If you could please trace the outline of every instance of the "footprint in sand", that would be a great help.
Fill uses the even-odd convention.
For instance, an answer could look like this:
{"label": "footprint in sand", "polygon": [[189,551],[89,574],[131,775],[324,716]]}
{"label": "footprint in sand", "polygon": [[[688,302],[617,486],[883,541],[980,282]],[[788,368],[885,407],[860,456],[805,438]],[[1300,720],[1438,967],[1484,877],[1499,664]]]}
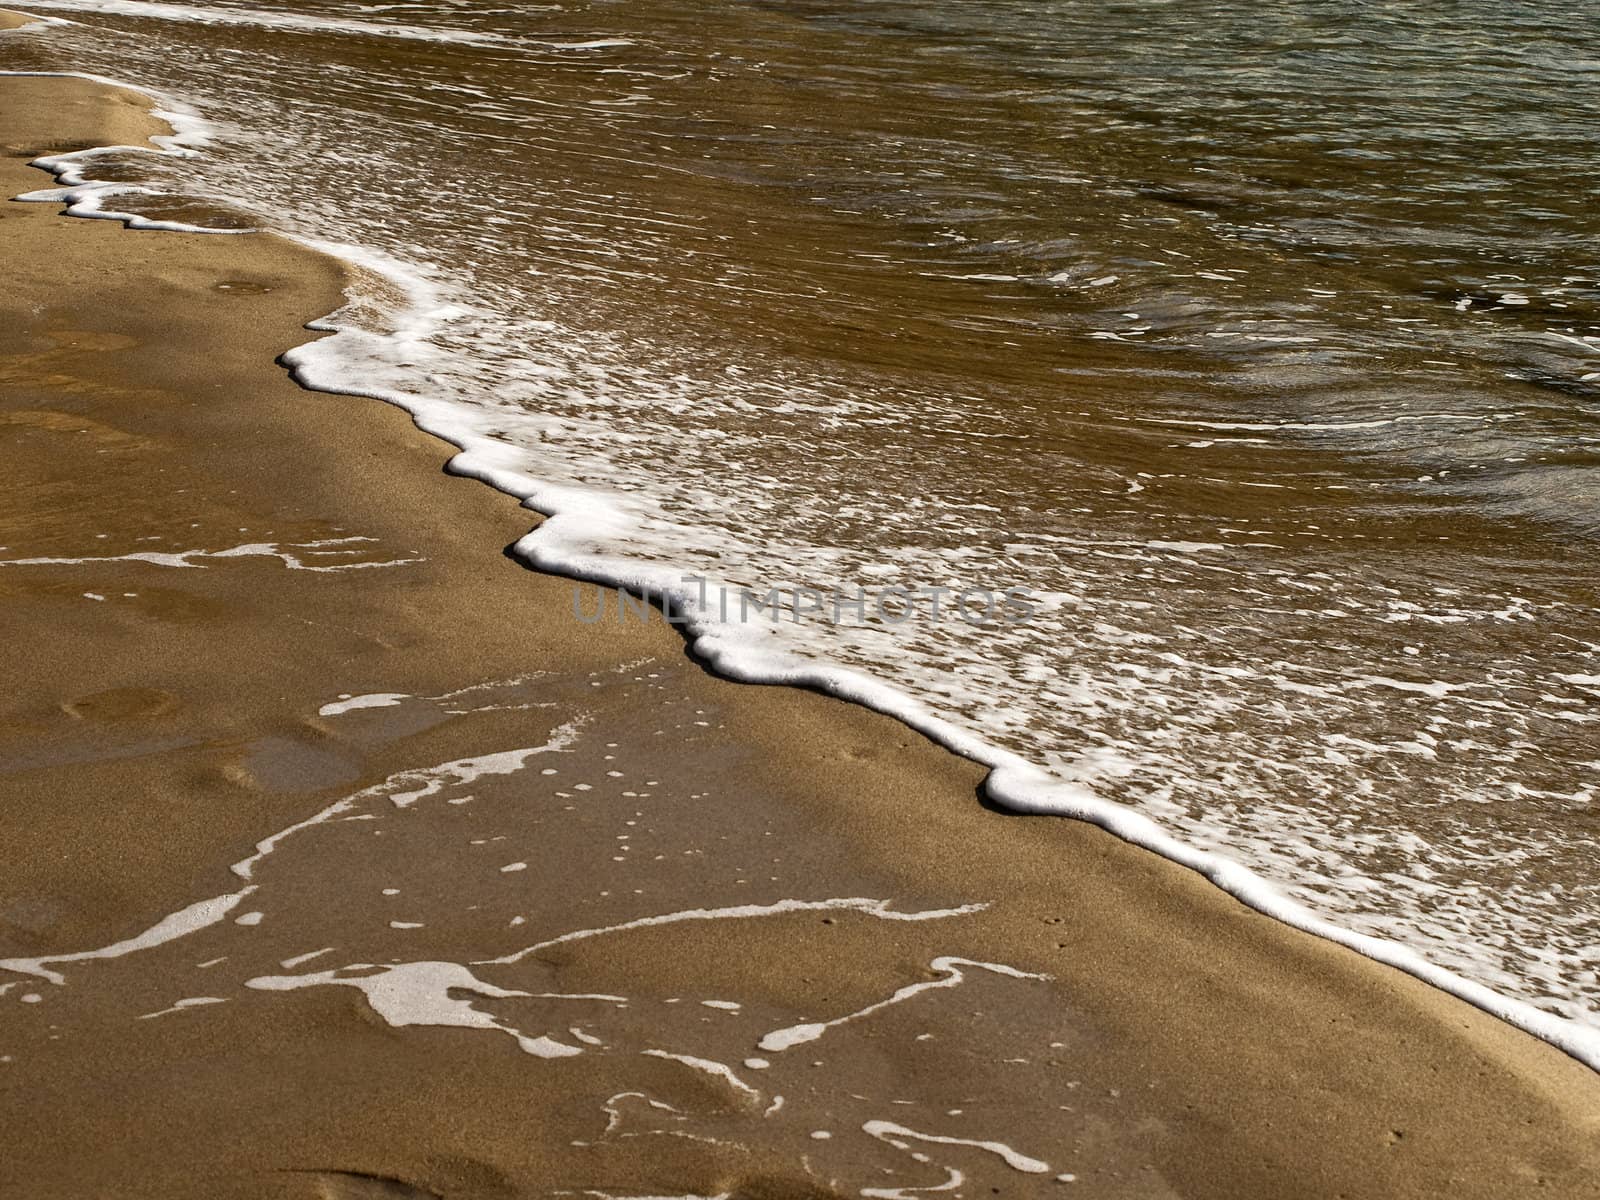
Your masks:
{"label": "footprint in sand", "polygon": [[152,718],[174,711],[180,703],[176,695],[160,689],[137,687],[126,687],[97,692],[63,702],[60,707],[67,714],[78,719],[105,722],[118,722]]}

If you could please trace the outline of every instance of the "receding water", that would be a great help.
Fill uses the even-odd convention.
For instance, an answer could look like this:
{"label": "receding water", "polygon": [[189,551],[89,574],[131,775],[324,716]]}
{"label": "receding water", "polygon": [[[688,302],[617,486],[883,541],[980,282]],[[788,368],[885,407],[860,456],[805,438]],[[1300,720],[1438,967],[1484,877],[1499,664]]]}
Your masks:
{"label": "receding water", "polygon": [[1600,536],[1600,14],[1558,4],[1081,4],[1012,0],[806,2],[281,4],[265,8],[54,0],[75,24],[5,35],[2,65],[91,70],[177,95],[220,126],[207,155],[160,165],[170,190],[300,233],[381,250],[418,268],[452,305],[376,382],[464,407],[518,470],[558,487],[598,490],[633,523],[595,529],[593,550],[747,586],[1024,588],[1039,606],[1032,622],[784,623],[763,636],[789,653],[866,670],[983,737],[1243,861],[1343,925],[1397,938],[1466,975],[1567,1017],[1600,1022],[1598,540]]}

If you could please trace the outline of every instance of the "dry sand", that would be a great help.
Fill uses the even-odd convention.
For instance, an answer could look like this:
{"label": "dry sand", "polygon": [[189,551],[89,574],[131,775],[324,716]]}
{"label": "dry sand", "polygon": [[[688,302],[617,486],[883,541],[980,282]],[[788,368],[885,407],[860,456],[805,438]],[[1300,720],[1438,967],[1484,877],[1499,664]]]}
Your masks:
{"label": "dry sand", "polygon": [[[1560,1053],[1398,973],[1249,911],[1183,871],[1095,828],[986,811],[977,772],[886,719],[801,691],[744,687],[706,676],[661,623],[583,625],[571,617],[573,584],[528,572],[501,554],[533,515],[440,469],[446,449],[377,403],[298,390],[273,358],[340,301],[339,265],[276,238],[129,232],[40,204],[0,204],[0,559],[101,560],[0,566],[6,707],[0,716],[0,959],[81,953],[139,935],[167,915],[246,884],[229,868],[258,842],[353,796],[348,806],[275,845],[223,918],[191,934],[118,956],[0,971],[0,1194],[34,1197],[822,1195],[936,1186],[964,1173],[952,1194],[1249,1198],[1595,1196],[1600,1182],[1600,1080]],[[0,80],[0,186],[8,196],[44,185],[25,160],[48,149],[137,140],[158,128],[130,95],[65,79]],[[463,965],[448,981],[473,990],[412,989],[460,1027],[395,1025],[356,986],[295,986],[350,963]],[[881,899],[897,912],[987,906],[924,921],[887,920],[868,904],[612,928],[648,916],[783,900]],[[761,1051],[774,1029],[827,1022],[885,1000],[909,984],[961,982]],[[392,704],[318,714],[341,694],[402,693]],[[1004,1144],[1023,1158],[903,1132]],[[575,930],[612,929],[490,964]],[[934,962],[956,956],[1048,978]],[[128,558],[205,551],[186,566]],[[562,742],[514,762],[481,757]]]}

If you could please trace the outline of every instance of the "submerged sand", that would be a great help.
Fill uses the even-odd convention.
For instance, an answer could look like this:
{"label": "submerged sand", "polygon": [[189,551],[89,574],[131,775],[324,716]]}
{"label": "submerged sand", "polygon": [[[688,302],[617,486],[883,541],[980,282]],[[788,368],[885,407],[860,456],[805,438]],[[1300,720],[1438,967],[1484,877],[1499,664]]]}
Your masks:
{"label": "submerged sand", "polygon": [[[272,361],[341,300],[341,266],[276,237],[134,233],[113,222],[61,220],[54,205],[1,205],[0,391],[0,618],[11,657],[0,735],[0,1006],[0,1191],[35,1196],[881,1195],[962,1181],[950,1194],[1230,1197],[1591,1196],[1600,1175],[1600,1083],[1549,1047],[1409,978],[1251,912],[1193,875],[1085,824],[992,813],[975,796],[981,773],[883,718],[804,691],[744,687],[707,676],[667,626],[576,621],[570,582],[533,574],[499,553],[535,519],[502,496],[438,470],[446,449],[382,403],[300,391]],[[135,96],[73,79],[0,79],[0,186],[11,196],[48,182],[26,160],[47,150],[139,140],[160,129]]]}

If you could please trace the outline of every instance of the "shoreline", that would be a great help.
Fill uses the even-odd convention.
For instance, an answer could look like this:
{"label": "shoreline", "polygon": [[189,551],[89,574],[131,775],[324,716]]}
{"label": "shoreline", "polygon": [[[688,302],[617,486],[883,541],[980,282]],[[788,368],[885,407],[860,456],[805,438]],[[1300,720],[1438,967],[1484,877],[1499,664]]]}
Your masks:
{"label": "shoreline", "polygon": [[[932,747],[923,745],[888,719],[840,709],[837,702],[786,688],[783,692],[739,690],[736,703],[723,699],[739,686],[704,676],[680,662],[675,664],[682,679],[679,685],[694,697],[719,696],[713,703],[732,732],[729,740],[741,752],[761,765],[754,769],[779,776],[770,783],[776,792],[806,792],[797,802],[809,812],[824,814],[834,826],[850,830],[852,871],[864,875],[891,876],[914,891],[931,863],[939,864],[935,878],[959,878],[966,886],[995,897],[1014,887],[1027,897],[1015,906],[1018,911],[1061,905],[1061,861],[1073,861],[1072,854],[1096,860],[1105,884],[1121,879],[1120,886],[1111,887],[1110,897],[1092,895],[1094,888],[1080,886],[1073,903],[1083,903],[1093,917],[1056,918],[1072,925],[1075,934],[1092,945],[1098,938],[1087,927],[1096,922],[1110,921],[1116,931],[1099,933],[1102,977],[1060,985],[1074,994],[1074,1008],[1095,1012],[1095,1027],[1118,1033],[1108,1034],[1106,1040],[1121,1047],[1107,1054],[1108,1061],[1123,1065],[1149,1056],[1162,1059],[1161,1051],[1149,1047],[1164,1047],[1168,1060],[1161,1061],[1164,1082],[1169,1073],[1188,1080],[1188,1090],[1206,1090],[1200,1083],[1210,1077],[1218,1065],[1216,1052],[1196,1054],[1197,1062],[1173,1069],[1170,1056],[1206,1032],[1233,1029],[1236,1033],[1224,1039],[1232,1048],[1219,1057],[1227,1061],[1239,1057],[1255,1061],[1235,1067],[1224,1092],[1256,1086],[1258,1124],[1250,1126],[1246,1142],[1258,1143],[1263,1140],[1278,1146],[1284,1161],[1303,1169],[1308,1164],[1295,1155],[1330,1155],[1335,1159],[1343,1152],[1346,1172],[1354,1163],[1359,1167],[1354,1178],[1375,1187],[1374,1162],[1356,1162],[1348,1145],[1343,1151],[1330,1151],[1328,1146],[1301,1146],[1299,1135],[1285,1138],[1283,1131],[1272,1134],[1270,1113],[1284,1109],[1281,1083],[1273,1066],[1280,1059],[1321,1065],[1324,1071],[1356,1070],[1363,1088],[1399,1103],[1416,1084],[1396,1078],[1407,1070],[1439,1069],[1439,1062],[1413,1050],[1409,1054],[1398,1051],[1376,1068],[1370,1062],[1365,1073],[1347,1063],[1330,1067],[1338,1055],[1330,1045],[1308,1054],[1309,1046],[1287,1046],[1282,1041],[1295,1035],[1283,1032],[1270,1046],[1242,1047],[1248,1036],[1243,1029],[1273,1028],[1306,1032],[1321,1021],[1309,1020],[1301,1013],[1299,1020],[1285,1020],[1282,1010],[1300,1007],[1284,998],[1325,989],[1348,996],[1376,994],[1394,999],[1395,1025],[1413,1023],[1408,1032],[1422,1043],[1437,1050],[1442,1044],[1456,1047],[1443,1057],[1456,1070],[1468,1070],[1468,1059],[1486,1054],[1503,1074],[1500,1084],[1521,1095],[1524,1104],[1540,1092],[1554,1111],[1563,1114],[1553,1119],[1553,1125],[1569,1125],[1574,1134],[1593,1133],[1594,1121],[1584,1110],[1580,1090],[1591,1090],[1594,1081],[1576,1064],[1559,1059],[1555,1052],[1507,1029],[1495,1021],[1407,979],[1403,984],[1386,970],[1340,952],[1331,945],[1308,946],[1306,938],[1255,914],[1248,914],[1201,880],[1172,865],[1155,861],[1098,830],[1052,821],[1050,824],[985,813],[971,799],[977,768],[956,762]],[[542,662],[562,662],[567,674],[575,674],[574,661],[593,670],[614,669],[618,662],[627,662],[626,654],[645,653],[663,664],[682,659],[670,644],[677,636],[660,625],[648,631],[631,631],[620,637],[615,629],[585,631],[566,621],[550,618],[550,611],[565,614],[562,602],[571,586],[566,580],[536,577],[503,562],[486,563],[476,538],[463,536],[457,520],[474,520],[481,529],[485,524],[503,531],[519,524],[525,532],[527,516],[512,506],[498,506],[511,511],[496,511],[479,489],[461,486],[418,469],[416,479],[402,481],[381,466],[391,461],[389,451],[416,457],[420,466],[424,453],[428,461],[438,463],[438,443],[409,428],[409,421],[391,409],[378,417],[376,406],[366,406],[373,425],[384,429],[385,452],[362,451],[370,431],[351,432],[343,419],[330,416],[329,409],[338,408],[341,413],[345,403],[326,396],[297,392],[284,381],[264,357],[237,352],[218,374],[194,364],[165,364],[163,370],[176,370],[179,379],[167,379],[160,391],[183,394],[172,386],[176,382],[194,394],[215,394],[219,388],[218,378],[249,379],[248,389],[270,391],[277,397],[272,407],[279,418],[299,414],[309,404],[320,404],[315,423],[321,428],[297,433],[307,441],[296,453],[305,460],[330,464],[330,475],[347,473],[365,480],[367,487],[376,494],[388,489],[428,497],[426,502],[403,506],[410,509],[405,518],[392,515],[381,541],[410,537],[429,544],[419,558],[432,563],[442,553],[450,560],[435,579],[419,591],[433,596],[431,611],[422,599],[415,601],[417,611],[378,614],[377,628],[384,628],[385,621],[401,629],[413,644],[426,646],[442,658],[464,646],[474,646],[476,666],[483,677],[470,686],[480,686],[492,676],[492,661],[509,649],[493,639],[509,626],[497,618],[507,612],[531,614],[544,627],[531,637]],[[236,257],[245,260],[253,277],[245,281],[268,290],[250,293],[256,314],[270,315],[280,339],[295,324],[315,315],[309,309],[337,292],[339,281],[326,265],[314,266],[313,255],[266,236],[213,240],[229,244],[197,246],[184,252],[191,261],[183,270],[191,277],[187,286],[171,286],[175,282],[170,274],[164,280],[173,295],[170,304],[192,303],[208,268],[211,291],[230,280],[229,272],[238,274]],[[229,784],[253,793],[258,814],[253,821],[235,822],[229,828],[219,831],[213,845],[189,846],[190,874],[209,879],[218,876],[218,867],[241,857],[223,858],[244,839],[256,841],[322,808],[309,799],[331,790],[354,787],[356,783],[377,777],[393,777],[396,761],[340,763],[340,771],[357,773],[330,784],[328,773],[334,769],[320,759],[314,768],[308,760],[317,756],[303,748],[282,754],[290,760],[286,768],[244,768],[245,783],[237,783],[240,773],[228,777]],[[151,880],[142,889],[135,888],[106,905],[116,914],[108,919],[102,910],[77,914],[78,930],[86,936],[75,941],[58,925],[37,935],[35,948],[51,953],[81,950],[83,945],[105,944],[142,928],[132,914],[141,914],[147,924],[205,893],[185,891],[170,873],[153,885]],[[86,251],[83,231],[89,223],[60,222],[44,206],[21,206],[38,209],[38,213],[6,214],[25,217],[18,225],[31,221],[33,237],[70,251],[83,259],[97,256],[99,260],[118,263],[118,277],[137,271],[153,271],[153,255],[165,260],[170,238],[186,238],[185,234],[126,234],[122,229],[106,224],[92,253]],[[1207,985],[1200,992],[1210,992],[1209,1020],[1189,1019],[1181,1023],[1184,1033],[1152,1030],[1140,1015],[1165,1014],[1170,1018],[1169,1004],[1163,1002],[1162,983],[1154,981],[1109,980],[1103,975],[1107,959],[1114,961],[1106,946],[1120,942],[1160,948],[1153,955],[1164,956],[1166,979],[1194,983],[1196,975]],[[458,596],[463,579],[478,580],[483,569],[491,565],[497,570],[491,596],[474,617],[481,642],[457,632],[444,639],[445,645],[428,646],[424,632],[437,623],[436,613],[452,612],[451,597]],[[1017,966],[1044,975],[1050,955],[1037,929],[1024,930],[1016,913],[984,920],[990,926],[980,941],[1020,952],[1028,961]],[[1199,965],[1206,961],[1206,953],[1174,946],[1183,941],[1173,930],[1154,927],[1158,923],[1147,920],[1154,912],[1177,916],[1177,926],[1205,930],[1201,941],[1234,960],[1234,966],[1247,965],[1230,986],[1218,987],[1219,982]],[[898,812],[857,812],[850,797],[895,795],[897,802],[906,791],[908,780],[928,789],[931,796],[916,798],[908,803],[919,818],[927,821],[936,832],[930,835],[927,829],[906,830],[904,816]],[[179,723],[164,698],[122,696],[104,700],[106,694],[137,690],[126,685],[88,694],[101,697],[100,707],[133,711],[121,720]],[[374,693],[394,693],[393,675],[403,674],[391,660],[383,669],[393,674],[383,680],[375,673],[362,683],[328,678],[325,665],[301,665],[296,683],[307,690],[320,670],[324,701],[332,699],[335,683],[343,691],[358,693],[361,687],[371,687]],[[1249,1183],[1239,1184],[1240,1160],[1225,1148],[1200,1157],[1212,1173],[1212,1185],[1233,1188],[1229,1195],[1256,1194]],[[124,346],[120,341],[102,351],[113,361],[120,354],[124,358],[140,359],[139,345],[152,345],[163,336],[162,321],[145,321],[136,335],[98,331],[112,339],[132,337],[135,347]],[[1263,960],[1296,959],[1296,971],[1305,970],[1314,978],[1294,979],[1280,964],[1276,971],[1265,971],[1263,978],[1252,979],[1242,995],[1236,990],[1239,979],[1249,979],[1251,958],[1247,954],[1231,954],[1241,946],[1253,946]],[[265,422],[279,435],[294,436],[266,414],[234,414],[223,419],[220,427],[209,431],[214,439],[220,431],[238,435]],[[1451,1163],[1468,1163],[1476,1146],[1481,1156],[1487,1127],[1475,1131],[1460,1126],[1456,1137],[1441,1138],[1454,1143]],[[225,320],[216,317],[208,323],[194,314],[179,312],[178,324],[188,326],[187,337],[197,341],[225,336]],[[272,788],[263,785],[262,776],[304,776],[300,781],[318,785],[309,789],[301,789],[293,803],[269,798]],[[352,630],[360,624],[357,614],[365,615],[369,575],[383,574],[382,571],[355,571],[352,575],[360,581],[353,588],[347,611]],[[327,513],[338,513],[343,526],[343,511],[349,502],[342,489],[324,483],[309,489]],[[241,724],[273,729],[284,725],[305,729],[307,717],[288,717],[281,710],[262,723],[258,718],[266,714],[253,714]],[[205,551],[210,556],[207,572],[222,560],[222,570],[256,557],[270,560],[272,555],[235,556],[232,547]],[[449,691],[449,685],[461,681],[435,678],[409,681],[407,696]],[[441,489],[454,489],[449,519],[417,520],[443,493]],[[45,694],[72,674],[63,662],[47,679],[30,679],[30,688]],[[84,698],[55,699],[53,705],[45,695],[36,706],[39,713],[66,705],[94,714],[95,703],[85,705]],[[868,744],[868,751],[859,760],[841,763],[838,748],[857,736]],[[27,553],[33,557],[76,559],[79,566],[89,556],[72,552],[82,547],[50,545],[43,554]],[[92,419],[111,431],[108,445],[128,446],[120,437],[145,438],[145,433],[118,429],[98,414]],[[306,742],[320,752],[339,742],[335,726],[316,730],[317,736]],[[283,689],[282,675],[263,669],[253,681],[267,690]],[[77,568],[68,562],[49,569],[56,577],[45,593],[59,595],[62,579]],[[124,561],[128,579],[159,571],[157,564]],[[77,392],[92,406],[94,394],[103,390],[103,381],[89,373],[90,382]],[[1406,1107],[1427,1127],[1429,1107],[1414,1096]],[[1021,884],[1007,873],[1017,862],[1031,862],[1030,878]],[[173,773],[174,764],[166,763],[151,768],[169,780],[184,778],[191,765]],[[42,424],[35,418],[21,423],[33,431],[67,428],[54,418]],[[48,542],[72,543],[75,530],[52,527]],[[127,243],[155,238],[161,239],[160,250],[131,251]],[[986,838],[993,836],[994,844],[977,847],[973,843],[970,831],[982,827]],[[1317,1175],[1339,1174],[1341,1163],[1319,1161]],[[1155,900],[1135,888],[1130,891],[1126,878],[1138,879],[1151,887]],[[287,273],[299,276],[293,287],[263,282]],[[76,301],[79,313],[94,313],[96,299],[80,297]],[[183,430],[183,421],[173,414],[171,428],[160,431],[165,438]],[[72,488],[74,480],[51,480],[53,495]],[[226,446],[220,441],[197,443],[224,458]],[[18,543],[8,520],[5,539],[9,557]],[[1495,1107],[1487,1104],[1481,1110],[1476,1120],[1492,1124]],[[303,714],[311,703],[304,695],[286,707]],[[256,467],[259,477],[252,482],[261,484],[274,482],[270,469]],[[235,739],[233,750],[223,750],[224,759],[247,739],[237,728],[229,732]],[[229,587],[221,587],[221,595],[206,597],[214,605],[227,605]],[[1581,1187],[1583,1164],[1572,1158],[1572,1179]],[[352,459],[377,457],[361,471],[352,471]],[[1370,1032],[1383,1024],[1381,1016],[1369,1016],[1363,1027]],[[1519,1131],[1525,1139],[1550,1136],[1551,1130]],[[7,182],[18,175],[15,169],[20,153],[8,160]],[[0,82],[0,89],[24,91],[13,78]],[[261,580],[232,585],[236,604],[238,588],[263,586]],[[297,545],[303,548],[328,539],[306,536]],[[1229,1132],[1208,1128],[1207,1137],[1229,1139]],[[452,739],[429,733],[438,744],[435,750],[446,754],[443,743]],[[227,705],[217,701],[205,716],[215,721],[216,713]],[[1339,1007],[1325,1002],[1311,1006],[1324,1014]],[[332,757],[357,758],[342,744]],[[862,889],[844,888],[838,895],[871,895]],[[105,123],[105,114],[85,112],[86,120]],[[370,525],[374,517],[370,500],[361,518]],[[1413,1185],[1400,1180],[1399,1189],[1381,1194],[1414,1194],[1403,1189]],[[312,471],[302,465],[296,482],[302,485]],[[1169,1127],[1174,1125],[1174,1113],[1164,1112],[1160,1120]],[[14,522],[23,535],[33,531],[27,522]],[[96,639],[89,637],[81,648],[92,654]],[[213,690],[226,690],[229,681],[211,681]],[[1261,1106],[1260,1095],[1273,1095],[1274,1104]],[[1441,1081],[1435,1087],[1442,1088],[1448,1110],[1450,1092]],[[1278,1014],[1279,1022],[1260,1019],[1262,1013]],[[68,839],[69,844],[82,845],[84,833]],[[289,296],[265,300],[273,291],[291,293]],[[58,766],[53,778],[68,776],[71,772]],[[98,944],[89,933],[98,927],[103,932]],[[32,287],[46,286],[35,270]],[[79,97],[86,110],[105,101],[92,102]],[[44,728],[43,717],[33,716],[34,728]],[[1345,1035],[1363,1046],[1365,1040],[1352,1032]],[[35,133],[35,143],[57,132]],[[1479,1173],[1492,1170],[1495,1163],[1480,1164]],[[193,597],[171,603],[181,610]],[[618,642],[627,642],[626,653],[618,656]],[[1341,1136],[1338,1130],[1322,1130],[1322,1136]],[[67,718],[84,722],[86,718],[67,711]],[[131,647],[140,643],[131,635],[123,644]],[[200,744],[213,744],[218,740],[213,730],[210,737]],[[401,563],[405,556],[391,560],[409,570],[410,562]],[[170,695],[182,695],[176,688],[159,689]],[[114,823],[118,818],[114,811],[102,815]],[[240,767],[238,762],[225,763],[221,770]],[[960,858],[974,861],[951,862],[961,846]],[[1118,1011],[1124,1005],[1130,1006],[1136,1015]],[[115,324],[96,313],[97,323]],[[157,867],[153,854],[144,869]],[[1185,1141],[1193,1143],[1193,1130],[1186,1131]],[[185,1017],[185,1020],[206,1019],[207,1014]],[[116,556],[97,555],[105,564]],[[337,307],[335,302],[319,310],[325,312]],[[280,558],[279,575],[288,564]],[[41,823],[50,828],[50,822],[43,813]],[[104,658],[105,640],[100,641],[101,657]],[[1360,1097],[1365,1105],[1373,1098],[1370,1095]],[[1259,1181],[1263,1190],[1270,1185],[1266,1179]],[[328,443],[318,437],[335,434]],[[105,930],[115,927],[113,936],[105,936]],[[1276,977],[1278,987],[1264,981]],[[406,756],[415,752],[415,747],[406,747]],[[1405,1132],[1403,1123],[1390,1126]],[[137,457],[138,449],[129,449],[130,456]],[[333,526],[334,521],[323,517],[323,523]],[[297,264],[285,273],[284,264]],[[1307,1098],[1298,1097],[1302,1110]],[[250,244],[236,251],[234,244]],[[384,754],[373,754],[375,760],[384,759]],[[1134,916],[1143,906],[1144,917]],[[12,582],[0,578],[0,587]],[[26,336],[37,341],[38,332]],[[249,478],[249,472],[241,474],[241,481]],[[133,140],[123,135],[114,140]],[[1409,1132],[1398,1141],[1413,1137]],[[1152,968],[1157,977],[1162,969]],[[380,713],[385,706],[373,706]],[[1028,836],[1019,833],[1025,826]],[[998,902],[986,899],[992,907]]]}
{"label": "shoreline", "polygon": [[[1280,886],[1226,853],[1198,849],[1137,810],[1102,798],[955,724],[882,679],[847,668],[764,657],[759,639],[740,638],[741,629],[696,613],[688,598],[693,591],[673,569],[592,554],[582,526],[590,504],[609,502],[600,496],[569,496],[570,488],[551,487],[515,468],[501,465],[500,443],[480,432],[449,405],[347,380],[337,347],[340,336],[368,336],[341,327],[334,310],[307,323],[306,328],[326,335],[287,349],[279,359],[295,381],[312,392],[380,401],[408,413],[421,431],[453,448],[446,470],[478,481],[517,502],[540,522],[505,551],[538,572],[645,596],[659,611],[680,613],[671,621],[692,656],[713,674],[738,683],[805,689],[888,717],[986,772],[979,789],[986,801],[1018,815],[1053,816],[1092,823],[1119,839],[1199,875],[1246,906],[1292,928],[1329,941],[1428,984],[1551,1045],[1600,1072],[1600,1029],[1543,1009],[1441,965],[1397,939],[1356,931],[1287,896]],[[335,258],[348,270],[371,273],[412,299],[401,325],[412,333],[429,328],[431,311],[444,303],[427,281],[359,246],[289,237],[295,245]],[[118,220],[137,230],[233,234],[251,230],[199,229],[101,210],[92,180],[67,211],[74,216]],[[70,76],[140,94],[108,79],[66,73]],[[627,523],[627,512],[606,512],[599,519]],[[570,522],[579,527],[563,538],[555,529]],[[172,149],[173,138],[159,138],[163,150]],[[155,93],[147,93],[154,103],[170,103]]]}

